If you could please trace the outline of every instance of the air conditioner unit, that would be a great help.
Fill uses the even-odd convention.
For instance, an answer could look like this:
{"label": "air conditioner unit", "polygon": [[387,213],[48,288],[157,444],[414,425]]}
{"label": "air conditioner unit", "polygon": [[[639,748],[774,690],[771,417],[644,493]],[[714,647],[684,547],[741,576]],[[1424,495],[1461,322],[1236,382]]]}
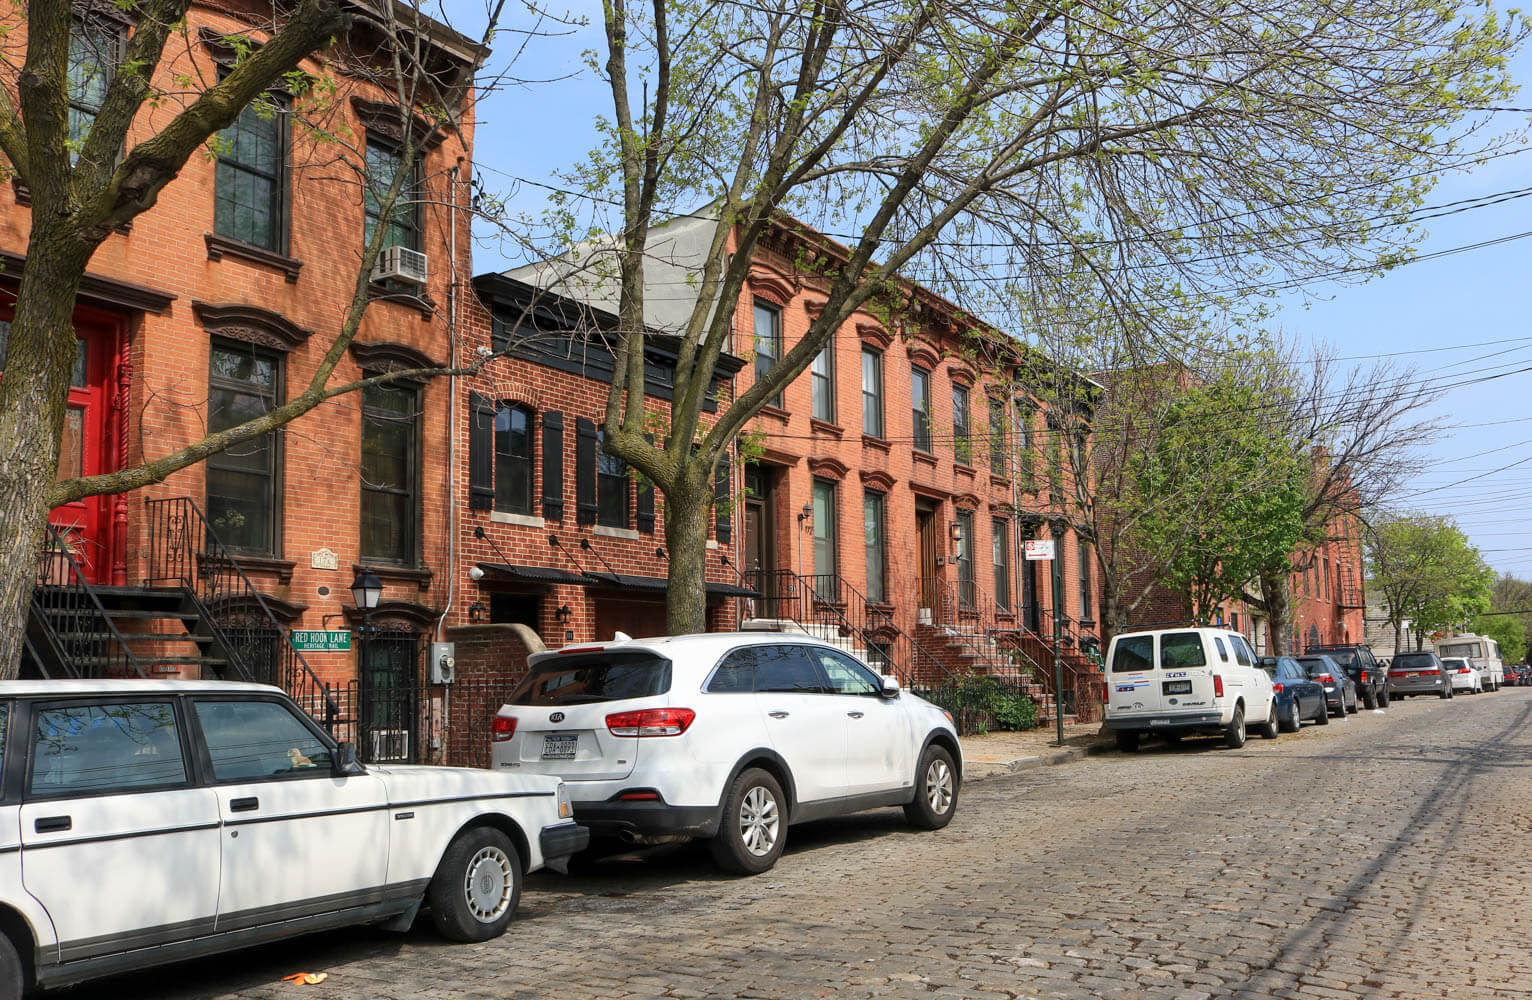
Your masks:
{"label": "air conditioner unit", "polygon": [[403,762],[409,759],[409,744],[410,734],[408,730],[374,730],[370,732],[370,763],[393,762]]}
{"label": "air conditioner unit", "polygon": [[422,286],[428,282],[428,260],[427,255],[402,246],[390,246],[381,250],[376,258],[371,278],[375,281],[392,280]]}

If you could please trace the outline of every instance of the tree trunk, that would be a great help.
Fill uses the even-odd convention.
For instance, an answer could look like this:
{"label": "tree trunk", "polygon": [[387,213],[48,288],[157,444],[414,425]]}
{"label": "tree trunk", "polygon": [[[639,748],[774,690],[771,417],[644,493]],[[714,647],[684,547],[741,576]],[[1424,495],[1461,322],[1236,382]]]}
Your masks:
{"label": "tree trunk", "polygon": [[1264,609],[1267,613],[1268,642],[1271,655],[1292,655],[1294,651],[1287,649],[1291,623],[1291,607],[1288,577],[1284,574],[1274,576],[1263,574],[1260,578]]}
{"label": "tree trunk", "polygon": [[1125,613],[1115,579],[1103,572],[1101,603],[1101,648],[1104,656],[1109,647],[1112,639],[1123,627],[1125,620]]}
{"label": "tree trunk", "polygon": [[683,478],[677,490],[665,493],[665,532],[668,554],[666,624],[667,634],[676,635],[705,632],[707,628],[706,613],[706,568],[708,523],[712,494],[710,479],[698,487],[689,476]]}
{"label": "tree trunk", "polygon": [[0,680],[17,677],[48,511],[47,497],[56,477],[67,391],[77,349],[72,317],[77,290],[95,243],[74,233],[50,233],[45,222],[33,232],[11,322],[4,378],[0,378],[0,624]]}
{"label": "tree trunk", "polygon": [[1396,653],[1403,650],[1403,627],[1402,618],[1394,621],[1394,649]]}

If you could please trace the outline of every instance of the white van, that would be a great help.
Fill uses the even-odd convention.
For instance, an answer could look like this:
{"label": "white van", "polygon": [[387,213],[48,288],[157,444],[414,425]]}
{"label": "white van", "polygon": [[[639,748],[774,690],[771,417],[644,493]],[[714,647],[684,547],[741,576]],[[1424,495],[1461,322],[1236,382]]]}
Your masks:
{"label": "white van", "polygon": [[1145,734],[1161,735],[1171,742],[1193,732],[1222,732],[1227,746],[1237,749],[1245,743],[1247,719],[1261,720],[1256,730],[1268,740],[1279,735],[1272,682],[1241,634],[1223,629],[1206,627],[1147,630],[1120,634],[1113,638],[1107,657],[1105,724],[1115,735],[1120,750],[1134,752]]}
{"label": "white van", "polygon": [[1504,668],[1497,642],[1485,635],[1454,635],[1436,642],[1437,655],[1445,660],[1450,657],[1471,659],[1474,666],[1481,672],[1484,691],[1496,691],[1502,686],[1504,679]]}

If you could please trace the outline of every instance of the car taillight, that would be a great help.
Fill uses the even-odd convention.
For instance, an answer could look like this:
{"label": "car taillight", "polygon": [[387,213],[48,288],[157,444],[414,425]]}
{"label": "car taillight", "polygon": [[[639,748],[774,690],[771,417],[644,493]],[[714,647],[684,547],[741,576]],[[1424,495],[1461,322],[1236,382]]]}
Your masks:
{"label": "car taillight", "polygon": [[605,721],[613,736],[628,737],[655,737],[676,736],[684,733],[693,721],[696,713],[688,708],[658,708],[616,713],[607,716]]}
{"label": "car taillight", "polygon": [[497,715],[492,718],[490,729],[492,742],[502,742],[510,740],[514,735],[517,722],[516,717]]}
{"label": "car taillight", "polygon": [[1438,676],[1441,671],[1434,669],[1420,671],[1420,675],[1425,676]]}
{"label": "car taillight", "polygon": [[1458,673],[1463,674],[1467,674],[1472,672],[1471,668],[1465,667],[1459,669]]}
{"label": "car taillight", "polygon": [[1214,687],[1214,698],[1220,698],[1224,696],[1224,687],[1223,678],[1218,674],[1213,675]]}
{"label": "car taillight", "polygon": [[1334,683],[1335,681],[1334,677],[1327,673],[1318,676],[1316,679],[1322,683]]}
{"label": "car taillight", "polygon": [[1284,689],[1284,685],[1280,683],[1273,683],[1273,689],[1274,693],[1281,693]]}
{"label": "car taillight", "polygon": [[1365,669],[1360,672],[1360,678],[1361,682],[1368,682],[1368,673]]}

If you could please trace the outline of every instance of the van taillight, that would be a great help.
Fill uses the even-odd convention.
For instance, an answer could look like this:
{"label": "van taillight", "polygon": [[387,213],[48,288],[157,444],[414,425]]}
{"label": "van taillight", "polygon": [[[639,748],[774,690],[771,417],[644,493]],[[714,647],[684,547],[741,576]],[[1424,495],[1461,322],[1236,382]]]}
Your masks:
{"label": "van taillight", "polygon": [[695,718],[695,712],[687,708],[658,708],[616,713],[606,716],[606,724],[613,735],[621,737],[656,737],[675,736],[684,733]]}
{"label": "van taillight", "polygon": [[1224,684],[1221,675],[1213,674],[1214,688],[1214,698],[1220,698],[1224,696]]}
{"label": "van taillight", "polygon": [[516,717],[497,715],[492,718],[490,727],[492,742],[502,742],[510,740],[514,735],[517,722]]}

